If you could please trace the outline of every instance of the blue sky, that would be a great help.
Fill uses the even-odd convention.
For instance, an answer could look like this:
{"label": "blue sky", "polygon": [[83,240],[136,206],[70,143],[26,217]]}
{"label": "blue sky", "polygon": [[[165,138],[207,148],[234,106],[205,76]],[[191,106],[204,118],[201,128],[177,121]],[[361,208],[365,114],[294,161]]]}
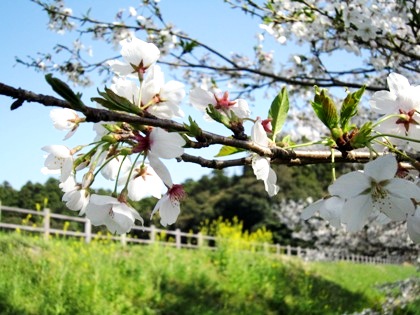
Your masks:
{"label": "blue sky", "polygon": [[[86,124],[70,139],[64,142],[62,140],[65,134],[55,129],[49,117],[50,109],[35,103],[26,103],[20,108],[12,112],[10,106],[12,99],[0,96],[0,137],[1,142],[0,161],[0,183],[7,181],[17,190],[28,181],[43,183],[49,177],[39,172],[45,159],[41,146],[53,144],[64,144],[70,147],[88,143],[93,139],[92,125]],[[70,42],[67,37],[46,30],[48,19],[39,7],[27,0],[18,1],[0,1],[0,20],[2,48],[0,52],[1,63],[0,82],[16,87],[20,87],[38,93],[55,95],[44,79],[44,73],[38,73],[14,62],[16,57],[36,56],[37,52],[50,52],[57,42]],[[254,41],[254,37],[258,29],[258,23],[238,11],[229,9],[222,1],[208,0],[193,1],[189,0],[161,0],[163,15],[181,29],[224,52],[250,50]],[[89,7],[93,8],[92,15],[110,19],[119,8],[127,8],[135,5],[137,1],[89,0],[91,1],[66,1],[66,5],[72,8],[75,14],[85,12]],[[196,179],[211,171],[194,165],[174,162],[167,163],[175,182],[181,182],[188,178]],[[96,96],[96,86],[88,89],[75,88],[82,93],[87,104],[91,96]],[[186,98],[182,106],[186,113],[200,120],[201,114],[192,112]],[[104,180],[96,183],[95,187],[111,188],[112,184]],[[116,54],[110,46],[108,55]],[[264,110],[268,110],[269,99],[267,105]]]}
{"label": "blue sky", "polygon": [[[64,133],[55,129],[49,117],[50,109],[35,103],[27,103],[13,112],[9,110],[12,99],[0,96],[0,183],[7,181],[17,190],[28,181],[44,183],[48,177],[40,172],[44,162],[44,153],[40,148],[46,145],[64,144],[71,148],[80,144],[90,143],[94,136],[91,123],[83,125],[72,138],[63,142]],[[3,31],[0,36],[2,42],[0,74],[0,82],[16,87],[20,87],[37,93],[55,95],[44,79],[44,73],[39,73],[15,63],[15,57],[24,58],[28,56],[36,57],[37,52],[51,52],[56,43],[71,43],[75,36],[60,35],[47,30],[48,17],[39,7],[28,0],[19,1],[0,1],[0,26]],[[225,54],[232,52],[244,52],[252,56],[252,48],[255,43],[255,35],[259,30],[258,21],[237,10],[233,10],[221,0],[161,0],[162,11],[167,21],[171,21],[179,28]],[[83,1],[67,0],[66,5],[72,8],[75,15],[80,15],[92,7],[91,16],[100,19],[111,21],[118,9],[136,5],[137,0],[87,0]],[[179,183],[188,178],[197,179],[212,171],[193,164],[171,161],[167,164],[175,182]],[[186,97],[182,105],[183,110],[199,122],[203,129],[228,135],[223,128],[215,124],[203,123],[202,114],[192,109]],[[250,102],[253,117],[259,116],[266,117],[272,99],[262,99],[262,93],[257,93],[255,102]],[[276,60],[287,60],[292,49],[297,50],[294,46],[281,46],[267,40],[266,50],[274,49]],[[361,61],[343,52],[328,59],[328,63],[343,68]],[[115,55],[119,52],[101,44],[101,50],[95,50],[96,42],[85,42],[86,46],[91,44],[94,50],[94,57],[99,59]],[[89,102],[90,98],[97,95],[96,88],[104,89],[97,78],[98,85],[87,89],[76,87],[75,91],[83,93],[83,99],[86,104],[95,106]],[[114,183],[99,179],[93,187],[112,188]],[[216,148],[199,152],[209,159],[217,152]],[[229,174],[239,172],[237,168],[228,170]],[[166,80],[171,80],[170,73],[166,73]],[[248,132],[251,126],[246,125]],[[344,89],[339,89],[343,95]],[[190,88],[186,86],[187,93]]]}

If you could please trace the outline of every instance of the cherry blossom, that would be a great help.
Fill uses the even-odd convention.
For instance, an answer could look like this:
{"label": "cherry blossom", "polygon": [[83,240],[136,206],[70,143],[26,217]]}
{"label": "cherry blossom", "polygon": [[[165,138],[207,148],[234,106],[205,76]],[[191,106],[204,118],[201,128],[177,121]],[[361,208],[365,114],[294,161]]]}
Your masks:
{"label": "cherry blossom", "polygon": [[[101,172],[102,176],[107,179],[113,181],[117,179],[118,173],[120,176],[124,176],[124,174],[128,173],[131,168],[132,164],[129,158],[125,158],[122,156],[115,156],[117,157],[112,157],[111,160],[102,167]],[[103,155],[107,155],[106,151]]]}
{"label": "cherry blossom", "polygon": [[105,225],[111,233],[123,234],[129,232],[135,224],[135,220],[139,220],[143,226],[143,220],[137,211],[124,202],[121,202],[114,197],[102,195],[92,194],[86,209],[86,217],[90,219],[91,222],[94,226]]}
{"label": "cherry blossom", "polygon": [[175,184],[169,188],[167,193],[158,201],[153,210],[151,214],[151,219],[158,210],[161,218],[160,223],[164,226],[170,225],[175,223],[180,213],[180,202],[185,196],[185,192],[182,186],[183,185]]}
{"label": "cherry blossom", "polygon": [[163,70],[158,66],[156,65],[151,67],[145,80],[142,85],[142,104],[149,113],[159,118],[166,119],[171,119],[175,117],[183,117],[184,114],[180,107],[180,104],[186,94],[184,87],[184,84],[178,81],[172,80],[165,83]]}
{"label": "cherry blossom", "polygon": [[381,212],[393,220],[405,220],[407,216],[414,214],[414,205],[411,198],[420,198],[420,188],[410,181],[399,178],[394,178],[397,172],[398,164],[394,156],[390,155],[385,155],[374,160],[368,163],[364,166],[364,172],[356,171],[345,174],[340,177],[328,188],[331,195],[340,197],[345,200],[343,207],[341,219],[342,223],[346,224],[348,231],[360,231],[370,217],[377,217]]}
{"label": "cherry blossom", "polygon": [[[391,73],[387,79],[389,91],[379,91],[374,93],[370,102],[372,110],[380,114],[391,115],[401,115],[398,117],[393,117],[384,121],[383,116],[381,122],[376,129],[379,133],[389,134],[416,139],[420,139],[420,98],[417,96],[420,95],[420,85],[416,86],[411,85],[406,77],[396,73]],[[407,143],[406,140],[390,137],[389,140],[396,145]],[[420,143],[417,142],[407,141],[415,150],[420,150]]]}
{"label": "cherry blossom", "polygon": [[41,149],[49,154],[44,163],[44,167],[41,171],[45,174],[60,174],[60,178],[62,182],[66,181],[72,172],[73,166],[73,156],[71,150],[65,146],[61,145],[48,145],[50,146],[45,146]]}
{"label": "cherry blossom", "polygon": [[120,96],[124,97],[130,101],[135,105],[140,106],[139,101],[140,89],[133,80],[131,80],[126,77],[116,77],[113,79],[113,83],[110,87],[110,89]]}
{"label": "cherry blossom", "polygon": [[80,122],[82,120],[74,110],[66,108],[55,108],[50,111],[50,116],[53,121],[54,127],[59,130],[70,130],[67,134],[64,139],[65,140],[69,138],[74,134],[78,127]]}
{"label": "cherry blossom", "polygon": [[68,209],[74,211],[80,211],[79,215],[84,215],[86,207],[89,201],[90,194],[88,190],[82,185],[76,183],[74,176],[70,176],[65,182],[61,182],[59,186],[64,193],[64,194],[61,200],[65,202]]}
{"label": "cherry blossom", "polygon": [[175,223],[180,213],[180,202],[186,195],[182,185],[177,184],[173,184],[171,176],[168,169],[166,167],[157,156],[153,154],[149,154],[148,157],[151,165],[163,182],[168,189],[167,193],[158,201],[153,210],[151,214],[151,219],[158,210],[161,218],[161,225],[166,226]]}
{"label": "cherry blossom", "polygon": [[[273,169],[270,166],[270,158],[261,156],[257,154],[252,154],[252,167],[257,180],[263,180],[265,187],[265,189],[269,195],[271,197],[277,194],[280,188],[276,185],[277,180],[277,176]],[[269,147],[269,140],[262,124],[261,119],[257,119],[251,130],[251,138],[253,142],[261,146],[265,147]]]}
{"label": "cherry blossom", "polygon": [[108,61],[108,64],[112,69],[115,73],[121,76],[125,76],[133,74],[140,75],[141,78],[148,68],[157,61],[160,55],[159,49],[152,43],[148,43],[139,39],[132,35],[132,38],[123,40],[120,43],[121,47],[121,54],[125,62],[122,62],[118,60],[112,60]]}
{"label": "cherry blossom", "polygon": [[[160,198],[164,186],[162,181],[156,173],[152,167],[152,166],[146,163],[137,163],[133,170],[127,187],[128,191],[128,196],[130,200],[135,201],[139,201],[145,197],[150,195],[156,198]],[[123,182],[127,180],[127,176],[121,178],[119,182]]]}
{"label": "cherry blossom", "polygon": [[149,151],[153,154],[161,158],[168,159],[175,158],[180,156],[185,152],[183,147],[186,143],[184,139],[177,133],[172,133],[168,132],[161,128],[157,127],[151,129],[150,133],[144,136],[139,134],[136,137],[138,144],[134,147],[133,152],[147,152]]}
{"label": "cherry blossom", "polygon": [[193,106],[199,110],[205,112],[207,107],[212,104],[218,111],[227,116],[230,117],[229,113],[232,111],[237,117],[242,119],[250,117],[250,110],[247,101],[243,99],[231,100],[229,98],[229,93],[227,92],[222,93],[220,90],[217,90],[213,93],[209,91],[205,90],[201,88],[195,88],[190,91],[190,101]]}

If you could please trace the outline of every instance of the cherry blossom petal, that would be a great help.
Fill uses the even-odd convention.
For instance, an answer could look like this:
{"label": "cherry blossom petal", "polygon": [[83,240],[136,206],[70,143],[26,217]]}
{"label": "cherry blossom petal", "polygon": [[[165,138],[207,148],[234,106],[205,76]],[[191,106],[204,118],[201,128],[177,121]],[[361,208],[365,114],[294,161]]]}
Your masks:
{"label": "cherry blossom petal", "polygon": [[394,178],[398,168],[398,164],[395,157],[392,155],[384,155],[376,159],[365,164],[364,170],[365,174],[375,180],[377,183]]}
{"label": "cherry blossom petal", "polygon": [[384,185],[384,187],[391,195],[403,198],[408,198],[408,199],[412,198],[415,199],[420,200],[420,187],[415,184],[414,183],[404,179],[398,178],[394,178],[390,180],[389,181],[389,182]]}
{"label": "cherry blossom petal", "polygon": [[169,171],[162,161],[155,155],[149,152],[148,156],[149,162],[153,169],[159,177],[167,187],[172,187],[173,185],[172,179]]}
{"label": "cherry blossom petal", "polygon": [[305,220],[307,220],[311,217],[314,216],[315,213],[319,211],[322,206],[324,205],[325,201],[324,199],[320,199],[312,203],[304,209],[301,215],[301,218]]}
{"label": "cherry blossom petal", "polygon": [[269,172],[268,177],[264,182],[265,186],[265,189],[270,197],[272,197],[276,195],[279,191],[279,189],[280,189],[278,185],[276,185],[277,180],[277,176],[273,169],[269,168]]}
{"label": "cherry blossom petal", "polygon": [[196,108],[201,111],[205,112],[205,110],[208,106],[210,104],[214,106],[218,104],[214,96],[214,94],[201,88],[195,88],[190,91],[190,103]]}
{"label": "cherry blossom petal", "polygon": [[121,177],[122,176],[128,172],[131,168],[132,164],[129,158],[125,158],[121,156],[116,156],[118,157],[113,158],[101,169],[101,173],[103,177],[107,179],[113,181],[117,179],[118,173]]}
{"label": "cherry blossom petal", "polygon": [[367,190],[371,188],[371,182],[369,178],[364,173],[357,171],[348,173],[341,176],[332,184],[329,186],[328,190],[331,195],[335,195],[344,198],[350,198],[360,194]]}
{"label": "cherry blossom petal", "polygon": [[262,157],[256,154],[254,154],[252,158],[252,165],[253,171],[258,181],[259,180],[264,180],[264,181],[268,178],[270,169],[270,163],[268,158]]}
{"label": "cherry blossom petal", "polygon": [[127,205],[123,203],[121,203],[112,207],[112,213],[113,211],[112,219],[108,220],[106,225],[110,232],[114,234],[114,233],[121,234],[128,233],[134,225],[135,219],[139,220],[143,224],[143,220],[137,212]]}
{"label": "cherry blossom petal", "polygon": [[90,200],[90,204],[97,206],[101,206],[117,204],[120,202],[115,198],[110,196],[102,195],[92,194]]}
{"label": "cherry blossom petal", "polygon": [[235,104],[229,108],[235,113],[235,115],[238,117],[244,119],[242,118],[247,118],[249,117],[251,112],[248,105],[247,101],[243,99],[237,99]]}
{"label": "cherry blossom petal", "polygon": [[154,128],[150,134],[151,152],[161,158],[168,159],[175,158],[180,156],[185,152],[183,147],[186,143],[184,139],[177,133],[170,133],[166,131],[161,128]]}
{"label": "cherry blossom petal", "polygon": [[388,76],[387,81],[390,92],[391,92],[397,95],[402,93],[406,91],[408,89],[410,89],[410,84],[407,78],[397,73],[390,73]]}
{"label": "cherry blossom petal", "polygon": [[407,218],[407,229],[409,236],[413,242],[418,243],[420,243],[420,209],[419,206],[416,210],[414,215],[409,215]]}
{"label": "cherry blossom petal", "polygon": [[396,96],[392,93],[388,91],[378,91],[373,94],[373,95],[370,101],[369,102],[373,111],[378,113],[381,114],[389,114],[398,112],[398,104],[394,101],[396,100]]}
{"label": "cherry blossom petal", "polygon": [[268,147],[269,140],[263,126],[262,127],[261,119],[258,119],[254,124],[252,128],[251,129],[251,138],[253,142],[259,145],[264,147]]}
{"label": "cherry blossom petal", "polygon": [[160,52],[156,45],[141,40],[135,37],[130,38],[132,39],[127,39],[120,42],[121,46],[121,54],[126,62],[133,65],[138,66],[142,63],[144,68],[146,68],[150,66],[158,60],[160,56]]}
{"label": "cherry blossom petal", "polygon": [[161,198],[161,193],[164,186],[163,185],[162,181],[150,165],[144,165],[142,172],[145,174],[136,177],[129,181],[128,188],[127,186],[128,192],[128,196],[131,200],[135,201],[139,201],[145,197],[150,195],[156,198]]}
{"label": "cherry blossom petal", "polygon": [[380,211],[385,214],[391,219],[397,221],[401,220],[405,220],[408,214],[413,214],[415,208],[413,204],[410,199],[394,197],[388,195],[383,198],[374,201],[374,207]]}
{"label": "cherry blossom petal", "polygon": [[361,230],[365,224],[368,218],[371,214],[373,208],[371,195],[359,195],[346,201],[343,207],[341,218],[341,221],[345,224],[349,232],[356,232]]}
{"label": "cherry blossom petal", "polygon": [[164,226],[170,225],[176,222],[177,219],[180,213],[180,207],[179,202],[175,200],[171,200],[171,199],[169,195],[165,195],[158,201],[154,208],[152,212],[151,217],[151,219],[158,210],[160,215],[161,219],[160,223]]}

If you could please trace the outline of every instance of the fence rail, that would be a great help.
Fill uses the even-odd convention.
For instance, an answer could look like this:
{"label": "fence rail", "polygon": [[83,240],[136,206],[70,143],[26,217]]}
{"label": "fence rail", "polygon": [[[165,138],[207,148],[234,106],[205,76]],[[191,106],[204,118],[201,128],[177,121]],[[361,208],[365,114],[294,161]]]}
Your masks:
{"label": "fence rail", "polygon": [[[84,217],[68,216],[51,212],[47,207],[39,211],[6,206],[3,206],[0,201],[0,229],[7,229],[42,233],[45,240],[47,240],[54,235],[58,235],[83,238],[86,243],[90,243],[94,239],[110,239],[115,241],[119,241],[123,246],[129,243],[136,244],[158,244],[175,247],[179,249],[184,248],[198,248],[211,250],[215,250],[223,240],[219,238],[198,233],[196,234],[183,232],[179,229],[173,230],[165,230],[157,228],[153,225],[146,227],[134,226],[129,235],[125,234],[121,235],[107,235],[93,232],[90,220]],[[339,260],[349,261],[357,263],[388,264],[402,263],[398,259],[355,255],[341,255],[338,253],[324,253],[316,250],[286,245],[262,243],[246,243],[246,250],[264,253],[270,253],[278,255],[296,256],[308,260],[328,260],[326,261]],[[42,216],[42,226],[1,222],[3,212],[8,212],[24,214],[28,216]],[[60,220],[67,222],[76,222],[82,226],[82,231],[75,231],[67,229],[59,229],[51,226],[51,219]],[[130,234],[136,234],[137,231],[141,232],[142,238],[134,237]]]}

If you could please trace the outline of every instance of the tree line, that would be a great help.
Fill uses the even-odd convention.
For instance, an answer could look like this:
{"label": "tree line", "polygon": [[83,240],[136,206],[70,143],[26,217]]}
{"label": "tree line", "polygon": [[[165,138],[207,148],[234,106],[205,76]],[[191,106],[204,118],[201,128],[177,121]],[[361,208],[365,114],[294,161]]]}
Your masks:
{"label": "tree line", "polygon": [[[181,214],[175,224],[168,227],[170,229],[178,228],[184,231],[191,231],[198,232],[206,222],[210,222],[221,217],[230,220],[236,217],[243,222],[244,229],[250,232],[264,226],[273,233],[274,242],[285,243],[291,243],[291,230],[283,223],[279,219],[273,210],[273,206],[286,198],[293,200],[304,200],[309,197],[318,198],[322,196],[329,182],[325,172],[321,172],[319,167],[309,166],[298,168],[293,168],[278,164],[277,171],[282,189],[278,195],[268,200],[262,182],[256,182],[251,167],[244,167],[239,174],[229,176],[222,170],[213,170],[209,175],[205,175],[197,180],[187,179],[183,184],[188,197],[182,203]],[[59,180],[51,177],[42,184],[29,181],[19,189],[15,189],[5,180],[0,186],[0,199],[3,205],[29,209],[41,209],[46,206],[56,213],[74,215],[74,211],[68,210],[62,200],[62,192],[59,187]],[[150,213],[154,206],[155,198],[147,197],[132,205],[136,208],[144,210],[150,209]],[[94,193],[103,194],[110,194],[109,190],[99,189]],[[153,223],[159,227],[159,217],[155,217]],[[327,171],[326,167],[322,168]]]}

